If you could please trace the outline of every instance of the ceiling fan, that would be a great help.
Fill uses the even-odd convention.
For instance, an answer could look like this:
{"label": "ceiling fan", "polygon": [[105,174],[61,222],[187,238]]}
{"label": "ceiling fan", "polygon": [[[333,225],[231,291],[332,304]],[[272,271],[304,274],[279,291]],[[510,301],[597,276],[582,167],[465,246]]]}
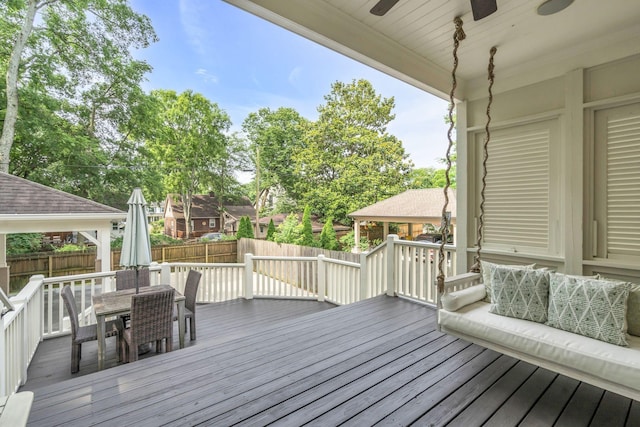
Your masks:
{"label": "ceiling fan", "polygon": [[[476,22],[497,11],[497,0],[470,0],[474,19]],[[378,16],[383,16],[400,0],[379,0],[370,11],[371,14]]]}

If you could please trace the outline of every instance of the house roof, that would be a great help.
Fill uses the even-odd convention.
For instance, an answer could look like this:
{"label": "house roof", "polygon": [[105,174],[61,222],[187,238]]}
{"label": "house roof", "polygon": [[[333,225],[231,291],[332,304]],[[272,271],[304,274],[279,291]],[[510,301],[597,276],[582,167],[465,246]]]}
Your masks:
{"label": "house roof", "polygon": [[[86,231],[99,230],[108,233],[111,229],[111,222],[126,218],[127,213],[118,209],[17,177],[13,175],[0,172],[0,234],[42,232],[69,231]],[[4,250],[0,255],[0,264],[5,255]],[[101,232],[97,238],[101,239]],[[107,268],[105,263],[103,268]]]}
{"label": "house roof", "polygon": [[[192,219],[201,218],[216,218],[220,216],[218,208],[218,199],[213,195],[208,194],[204,195],[192,195],[191,217]],[[184,218],[184,211],[182,199],[178,194],[171,194],[166,197],[172,208],[173,214],[176,219],[180,218]]]}
{"label": "house roof", "polygon": [[31,215],[68,215],[72,214],[83,215],[112,215],[116,218],[126,217],[127,212],[77,196],[55,189],[12,175],[0,172],[0,216]]}
{"label": "house roof", "polygon": [[233,218],[238,219],[244,216],[251,217],[255,217],[255,210],[252,205],[248,205],[237,206],[239,205],[227,206],[225,204],[224,208],[226,213]]}
{"label": "house roof", "polygon": [[[444,190],[441,188],[432,188],[430,189],[420,189],[408,190],[402,193],[356,211],[347,215],[357,220],[370,220],[400,222],[410,220],[416,220],[416,222],[423,220],[431,221],[435,220],[439,221],[442,216],[442,209],[445,203]],[[455,190],[449,189],[449,202],[447,210],[451,212],[452,219],[456,217],[456,199]]]}

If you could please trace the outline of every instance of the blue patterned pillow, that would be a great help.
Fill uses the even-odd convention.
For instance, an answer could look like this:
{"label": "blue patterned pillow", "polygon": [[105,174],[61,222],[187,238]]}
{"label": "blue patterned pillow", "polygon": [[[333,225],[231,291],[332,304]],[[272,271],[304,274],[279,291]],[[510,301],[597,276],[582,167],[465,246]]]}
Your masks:
{"label": "blue patterned pillow", "polygon": [[557,328],[621,346],[628,346],[626,338],[626,319],[627,301],[630,289],[630,283],[578,278],[558,273],[552,273],[550,283],[549,311],[547,325]]}
{"label": "blue patterned pillow", "polygon": [[506,266],[496,266],[493,270],[491,281],[491,305],[489,311],[496,314],[543,323],[547,321],[549,289],[549,272],[545,270],[523,269],[516,269]]}

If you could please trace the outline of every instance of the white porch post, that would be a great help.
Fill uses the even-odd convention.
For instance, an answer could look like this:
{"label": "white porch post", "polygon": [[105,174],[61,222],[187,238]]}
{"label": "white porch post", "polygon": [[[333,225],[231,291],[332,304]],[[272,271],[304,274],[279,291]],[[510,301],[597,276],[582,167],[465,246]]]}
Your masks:
{"label": "white porch post", "polygon": [[325,261],[325,255],[321,254],[317,256],[318,262],[318,302],[325,302],[326,286]]}
{"label": "white porch post", "polygon": [[6,368],[7,370],[6,355],[5,331],[4,322],[4,318],[0,318],[0,396],[5,396],[8,394],[6,388],[6,381],[7,375]]}
{"label": "white porch post", "polygon": [[383,222],[383,240],[386,240],[389,234],[389,222],[385,222],[387,221]]}
{"label": "white porch post", "polygon": [[352,252],[356,253],[360,253],[360,248],[359,244],[360,240],[360,220],[357,218],[355,218],[354,223],[354,247],[352,251]]}
{"label": "white porch post", "polygon": [[244,294],[245,299],[253,299],[253,256],[251,253],[247,253],[244,258],[245,264],[245,296]]}
{"label": "white porch post", "polygon": [[10,273],[8,264],[6,262],[6,234],[0,233],[0,289],[4,290],[8,296],[10,292],[10,285],[9,281],[10,277]]}
{"label": "white porch post", "polygon": [[96,271],[106,272],[111,271],[111,249],[110,245],[111,241],[110,228],[103,228],[98,230],[97,231],[98,241],[99,243],[97,248],[96,259]]}
{"label": "white porch post", "polygon": [[387,244],[385,258],[386,256],[387,268],[387,279],[386,277],[387,285],[387,296],[395,296],[395,247],[395,241],[398,240],[398,235],[392,234],[387,237]]}
{"label": "white porch post", "polygon": [[454,237],[455,241],[456,261],[456,269],[455,274],[461,274],[468,271],[468,262],[467,249],[470,243],[468,239],[467,229],[471,228],[475,231],[475,216],[469,203],[469,192],[474,190],[473,179],[468,175],[469,165],[469,151],[467,137],[467,105],[466,101],[456,103],[456,115],[457,167],[456,171],[457,175],[456,203],[456,227]]}

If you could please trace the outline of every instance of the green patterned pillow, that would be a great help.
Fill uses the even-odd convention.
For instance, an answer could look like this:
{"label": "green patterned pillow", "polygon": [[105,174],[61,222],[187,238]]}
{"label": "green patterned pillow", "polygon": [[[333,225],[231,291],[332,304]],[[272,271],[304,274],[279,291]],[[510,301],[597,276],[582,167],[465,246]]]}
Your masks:
{"label": "green patterned pillow", "polygon": [[547,321],[549,290],[549,272],[545,270],[523,269],[516,269],[505,266],[496,266],[493,270],[493,275],[491,281],[492,303],[489,310],[491,313],[543,323]]}
{"label": "green patterned pillow", "polygon": [[493,271],[496,267],[502,267],[514,269],[533,269],[535,266],[535,264],[527,265],[502,265],[493,263],[486,261],[481,261],[481,269],[483,282],[485,286],[486,291],[486,295],[483,301],[487,302],[491,302],[491,279]]}
{"label": "green patterned pillow", "polygon": [[[640,336],[640,284],[631,283],[630,291],[627,303],[627,320],[628,328],[627,332],[631,335]],[[598,275],[599,279],[619,282],[619,280],[609,278]]]}
{"label": "green patterned pillow", "polygon": [[640,336],[640,284],[632,284],[630,290],[627,306],[627,311],[628,333],[635,336]]}
{"label": "green patterned pillow", "polygon": [[626,338],[626,317],[627,301],[631,283],[591,279],[582,279],[558,273],[552,273],[550,283],[549,308],[547,325],[557,328],[621,346],[628,346]]}

